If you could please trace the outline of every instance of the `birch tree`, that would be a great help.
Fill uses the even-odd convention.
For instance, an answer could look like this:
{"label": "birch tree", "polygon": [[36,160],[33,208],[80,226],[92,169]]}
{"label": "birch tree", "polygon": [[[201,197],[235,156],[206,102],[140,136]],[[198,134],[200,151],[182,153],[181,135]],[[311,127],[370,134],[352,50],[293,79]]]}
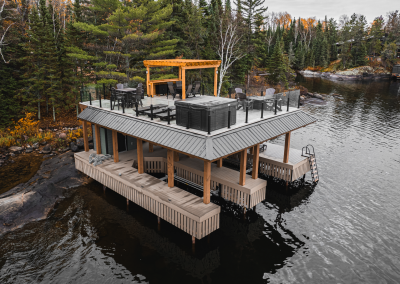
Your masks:
{"label": "birch tree", "polygon": [[6,41],[6,37],[7,33],[9,30],[15,23],[7,19],[11,19],[11,16],[4,15],[6,14],[6,0],[3,0],[0,4],[0,26],[1,30],[0,35],[0,55],[5,64],[9,63],[9,61],[6,61],[2,52],[2,48],[7,45]]}
{"label": "birch tree", "polygon": [[241,40],[243,36],[242,32],[240,30],[240,23],[234,15],[228,15],[221,18],[219,25],[219,37],[218,54],[221,60],[219,75],[219,81],[217,95],[220,96],[221,89],[223,82],[223,80],[228,70],[234,62],[242,58],[245,54],[242,48]]}

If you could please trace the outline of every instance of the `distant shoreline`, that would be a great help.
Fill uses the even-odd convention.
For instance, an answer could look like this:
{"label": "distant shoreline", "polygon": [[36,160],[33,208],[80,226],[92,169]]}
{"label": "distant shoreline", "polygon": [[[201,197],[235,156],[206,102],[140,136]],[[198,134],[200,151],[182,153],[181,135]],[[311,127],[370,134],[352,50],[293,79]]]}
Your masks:
{"label": "distant shoreline", "polygon": [[392,76],[390,75],[392,74],[373,74],[351,75],[347,75],[337,74],[329,72],[320,72],[316,71],[302,70],[303,71],[298,71],[298,73],[305,77],[318,77],[334,81],[359,81],[380,80],[390,80]]}

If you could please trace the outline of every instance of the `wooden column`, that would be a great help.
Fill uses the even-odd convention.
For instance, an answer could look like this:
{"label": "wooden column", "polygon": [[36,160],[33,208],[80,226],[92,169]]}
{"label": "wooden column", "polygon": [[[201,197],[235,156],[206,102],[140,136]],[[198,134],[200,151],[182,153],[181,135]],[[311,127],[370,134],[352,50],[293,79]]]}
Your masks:
{"label": "wooden column", "polygon": [[217,75],[218,69],[219,68],[215,67],[214,82],[214,96],[217,96],[217,89],[218,77]]}
{"label": "wooden column", "polygon": [[140,174],[144,173],[143,155],[143,141],[141,139],[137,139],[137,150],[138,168],[138,173]]}
{"label": "wooden column", "polygon": [[185,68],[182,68],[182,79],[181,77],[182,85],[182,100],[185,100],[186,98],[185,90],[186,92],[185,83]]}
{"label": "wooden column", "polygon": [[119,158],[118,145],[117,131],[113,130],[112,131],[112,135],[113,151],[114,161],[115,163],[119,162]]}
{"label": "wooden column", "polygon": [[147,91],[149,96],[153,94],[151,93],[152,89],[150,83],[150,71],[149,67],[146,68],[147,72],[146,77],[147,81],[146,79],[147,87]]}
{"label": "wooden column", "polygon": [[210,202],[210,193],[211,175],[211,161],[204,161],[204,168],[203,187],[203,201],[205,204],[209,204]]}
{"label": "wooden column", "polygon": [[179,153],[176,151],[174,151],[174,161],[177,162],[179,161]]}
{"label": "wooden column", "polygon": [[252,179],[256,179],[258,178],[259,162],[259,144],[258,144],[253,147],[253,166],[252,175]]}
{"label": "wooden column", "polygon": [[174,187],[174,151],[168,149],[167,152],[167,163],[168,185],[170,187]]}
{"label": "wooden column", "polygon": [[253,154],[254,150],[254,147],[251,147],[250,150],[250,154]]}
{"label": "wooden column", "polygon": [[101,148],[100,131],[100,126],[96,125],[95,124],[96,145],[96,150],[97,154],[101,154]]}
{"label": "wooden column", "polygon": [[239,184],[243,186],[245,185],[246,174],[247,156],[247,148],[243,150],[242,150],[240,154],[240,175]]}
{"label": "wooden column", "polygon": [[223,160],[221,157],[217,162],[217,167],[220,168],[221,168],[223,164]]}
{"label": "wooden column", "polygon": [[290,140],[291,136],[291,132],[289,132],[285,134],[285,143],[284,154],[283,161],[284,163],[288,163],[289,159]]}
{"label": "wooden column", "polygon": [[182,76],[182,69],[183,68],[179,67],[179,72],[178,79],[181,80]]}
{"label": "wooden column", "polygon": [[87,153],[89,150],[88,133],[88,131],[87,133],[88,123],[85,121],[83,121],[83,133],[84,145],[84,149]]}
{"label": "wooden column", "polygon": [[153,151],[153,144],[149,142],[149,152],[152,153]]}

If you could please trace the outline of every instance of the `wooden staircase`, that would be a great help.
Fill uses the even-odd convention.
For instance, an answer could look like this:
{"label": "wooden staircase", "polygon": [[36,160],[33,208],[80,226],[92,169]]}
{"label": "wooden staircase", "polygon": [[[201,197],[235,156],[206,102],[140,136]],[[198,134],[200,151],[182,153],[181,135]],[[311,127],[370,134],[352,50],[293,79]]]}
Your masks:
{"label": "wooden staircase", "polygon": [[[308,145],[302,148],[302,156],[307,157],[309,162],[311,174],[312,179],[314,184],[318,183],[319,179],[318,169],[315,155],[314,148],[312,145]],[[305,153],[304,151],[305,149]]]}

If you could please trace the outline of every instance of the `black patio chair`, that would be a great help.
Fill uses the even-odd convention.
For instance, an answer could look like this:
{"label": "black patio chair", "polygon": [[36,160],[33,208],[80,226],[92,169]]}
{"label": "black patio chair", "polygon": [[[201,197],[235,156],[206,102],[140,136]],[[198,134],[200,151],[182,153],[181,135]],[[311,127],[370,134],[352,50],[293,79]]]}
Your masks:
{"label": "black patio chair", "polygon": [[135,100],[135,104],[136,102],[142,106],[143,106],[142,99],[144,99],[143,91],[141,83],[137,86],[135,96],[134,94]]}
{"label": "black patio chair", "polygon": [[[162,120],[168,120],[168,112],[164,112],[156,115],[155,116],[161,119]],[[174,110],[172,111],[171,111],[169,115],[170,115],[170,119],[172,119],[176,118],[176,111]]]}
{"label": "black patio chair", "polygon": [[[137,89],[136,93],[141,95],[141,99],[144,99],[144,91],[143,84],[141,83],[139,83],[137,87]],[[139,87],[141,90],[141,91],[139,94],[138,89]]]}
{"label": "black patio chair", "polygon": [[128,107],[126,108],[133,107],[134,104],[136,100],[136,96],[135,96],[134,92],[130,92],[126,93],[126,99],[125,106]]}
{"label": "black patio chair", "polygon": [[201,83],[199,81],[195,81],[194,83],[194,87],[192,91],[193,96],[195,97],[196,93],[197,94],[201,95],[200,90]]}
{"label": "black patio chair", "polygon": [[168,100],[168,96],[170,93],[173,97],[174,100],[175,98],[177,94],[177,93],[173,86],[173,82],[167,82],[168,88],[167,98]]}
{"label": "black patio chair", "polygon": [[187,98],[188,97],[193,96],[192,89],[192,84],[189,84],[188,86],[185,94]]}

